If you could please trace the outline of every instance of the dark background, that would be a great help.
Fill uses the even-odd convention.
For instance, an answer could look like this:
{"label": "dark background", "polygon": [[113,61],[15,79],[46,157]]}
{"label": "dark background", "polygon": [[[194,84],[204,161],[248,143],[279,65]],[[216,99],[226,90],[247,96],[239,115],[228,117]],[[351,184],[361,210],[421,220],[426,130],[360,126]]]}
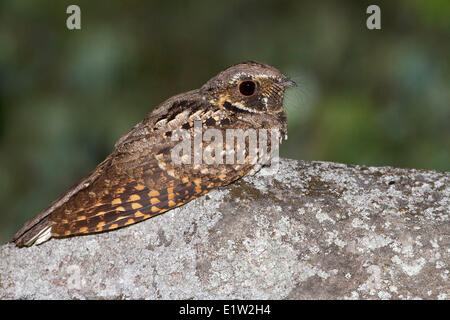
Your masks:
{"label": "dark background", "polygon": [[[405,167],[448,171],[450,167],[450,92],[449,87],[450,1],[262,1],[132,1],[55,1],[1,0],[0,5],[0,205],[0,242],[6,242],[22,224],[37,213],[96,166],[112,149],[114,142],[157,105],[174,94],[197,88],[227,66],[250,59],[272,64],[300,85],[288,91],[286,99],[289,125],[289,140],[282,144],[281,155],[288,158],[331,161],[365,165]],[[78,4],[81,8],[81,30],[69,31],[66,26],[68,4]],[[368,30],[366,8],[371,3],[381,7],[381,30]]]}

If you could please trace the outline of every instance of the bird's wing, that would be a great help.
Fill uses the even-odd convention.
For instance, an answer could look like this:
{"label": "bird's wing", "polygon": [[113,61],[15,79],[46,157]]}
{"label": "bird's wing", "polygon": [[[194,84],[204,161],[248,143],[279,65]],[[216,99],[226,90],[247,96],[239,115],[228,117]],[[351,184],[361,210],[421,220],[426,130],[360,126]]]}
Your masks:
{"label": "bird's wing", "polygon": [[[140,128],[136,130],[142,134],[130,134],[120,144],[116,145],[115,153],[111,156],[111,164],[90,186],[72,197],[72,199],[51,215],[50,219],[53,224],[52,229],[52,236],[62,236],[91,233],[111,230],[142,221],[171,209],[182,205],[206,193],[212,189],[230,183],[243,176],[251,169],[250,165],[235,166],[226,164],[209,166],[190,163],[175,164],[172,158],[172,150],[179,141],[172,141],[172,135],[160,130],[150,131]],[[197,119],[204,125],[203,129],[207,128],[207,123],[211,124],[212,113],[197,113]],[[189,134],[193,143],[193,120],[188,116],[182,121],[187,124],[184,128],[190,128]],[[179,122],[176,126],[164,122],[164,129],[179,127]],[[177,121],[177,117],[169,113],[167,117],[171,121]],[[192,104],[188,104],[190,111],[197,109]],[[176,109],[180,104],[173,104],[171,109]],[[184,111],[180,107],[178,112]]]}
{"label": "bird's wing", "polygon": [[[144,220],[186,203],[214,188],[231,183],[246,174],[253,166],[247,165],[237,166],[224,164],[209,166],[202,164],[175,164],[172,160],[171,150],[179,141],[173,141],[170,129],[181,127],[181,122],[187,123],[184,127],[193,135],[193,119],[201,121],[205,128],[213,125],[211,118],[218,116],[210,112],[203,112],[203,108],[190,102],[176,101],[170,107],[165,116],[161,117],[158,113],[136,126],[116,143],[114,152],[87,177],[57,200],[50,207],[26,224],[13,239],[18,245],[29,245],[47,240],[51,236],[65,236],[92,233],[115,229]],[[176,116],[188,110],[187,114]],[[190,118],[194,111],[195,117]]]}

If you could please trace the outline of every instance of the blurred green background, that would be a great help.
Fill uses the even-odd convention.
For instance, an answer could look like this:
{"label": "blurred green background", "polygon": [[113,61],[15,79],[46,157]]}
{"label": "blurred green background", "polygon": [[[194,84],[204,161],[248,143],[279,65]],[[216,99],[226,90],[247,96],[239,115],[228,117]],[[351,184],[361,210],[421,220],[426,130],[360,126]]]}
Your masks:
{"label": "blurred green background", "polygon": [[[448,171],[450,167],[450,78],[449,73],[450,41],[450,1],[263,1],[129,1],[55,1],[1,0],[0,5],[0,203],[0,242],[6,242],[22,225],[85,175],[107,156],[116,140],[162,101],[175,94],[196,88],[227,66],[251,59],[271,64],[295,80],[300,86],[289,90],[286,99],[289,124],[289,140],[282,145],[281,155],[288,158],[331,161],[365,165],[407,167]],[[70,3],[81,6],[81,30],[71,31],[66,28],[66,8]],[[366,29],[366,9],[369,4],[380,5],[382,30]]]}

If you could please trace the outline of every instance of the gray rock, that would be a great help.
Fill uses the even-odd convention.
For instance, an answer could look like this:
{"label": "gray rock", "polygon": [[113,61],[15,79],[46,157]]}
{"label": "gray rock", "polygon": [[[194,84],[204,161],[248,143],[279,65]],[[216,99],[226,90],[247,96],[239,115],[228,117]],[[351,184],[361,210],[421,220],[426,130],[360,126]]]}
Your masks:
{"label": "gray rock", "polygon": [[450,299],[449,265],[450,247],[450,174],[432,171],[354,166],[322,162],[301,162],[282,159],[278,172],[272,175],[257,174],[232,185],[212,192],[182,207],[141,223],[109,233],[62,239],[55,239],[36,247],[19,249],[10,244],[0,247],[0,299],[200,299]]}

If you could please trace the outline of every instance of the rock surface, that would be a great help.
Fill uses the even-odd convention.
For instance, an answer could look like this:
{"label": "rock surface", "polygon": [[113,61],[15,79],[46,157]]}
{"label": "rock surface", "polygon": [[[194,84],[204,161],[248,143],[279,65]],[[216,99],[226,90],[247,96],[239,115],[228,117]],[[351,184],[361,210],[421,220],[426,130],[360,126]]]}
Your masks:
{"label": "rock surface", "polygon": [[261,299],[450,299],[449,259],[450,255],[450,173],[417,170],[353,166],[331,163],[282,160],[278,171],[272,175],[261,173],[244,179],[228,187],[214,191],[182,207],[141,223],[109,233],[62,239],[54,239],[39,246],[21,249],[9,244],[0,247],[0,299]]}

